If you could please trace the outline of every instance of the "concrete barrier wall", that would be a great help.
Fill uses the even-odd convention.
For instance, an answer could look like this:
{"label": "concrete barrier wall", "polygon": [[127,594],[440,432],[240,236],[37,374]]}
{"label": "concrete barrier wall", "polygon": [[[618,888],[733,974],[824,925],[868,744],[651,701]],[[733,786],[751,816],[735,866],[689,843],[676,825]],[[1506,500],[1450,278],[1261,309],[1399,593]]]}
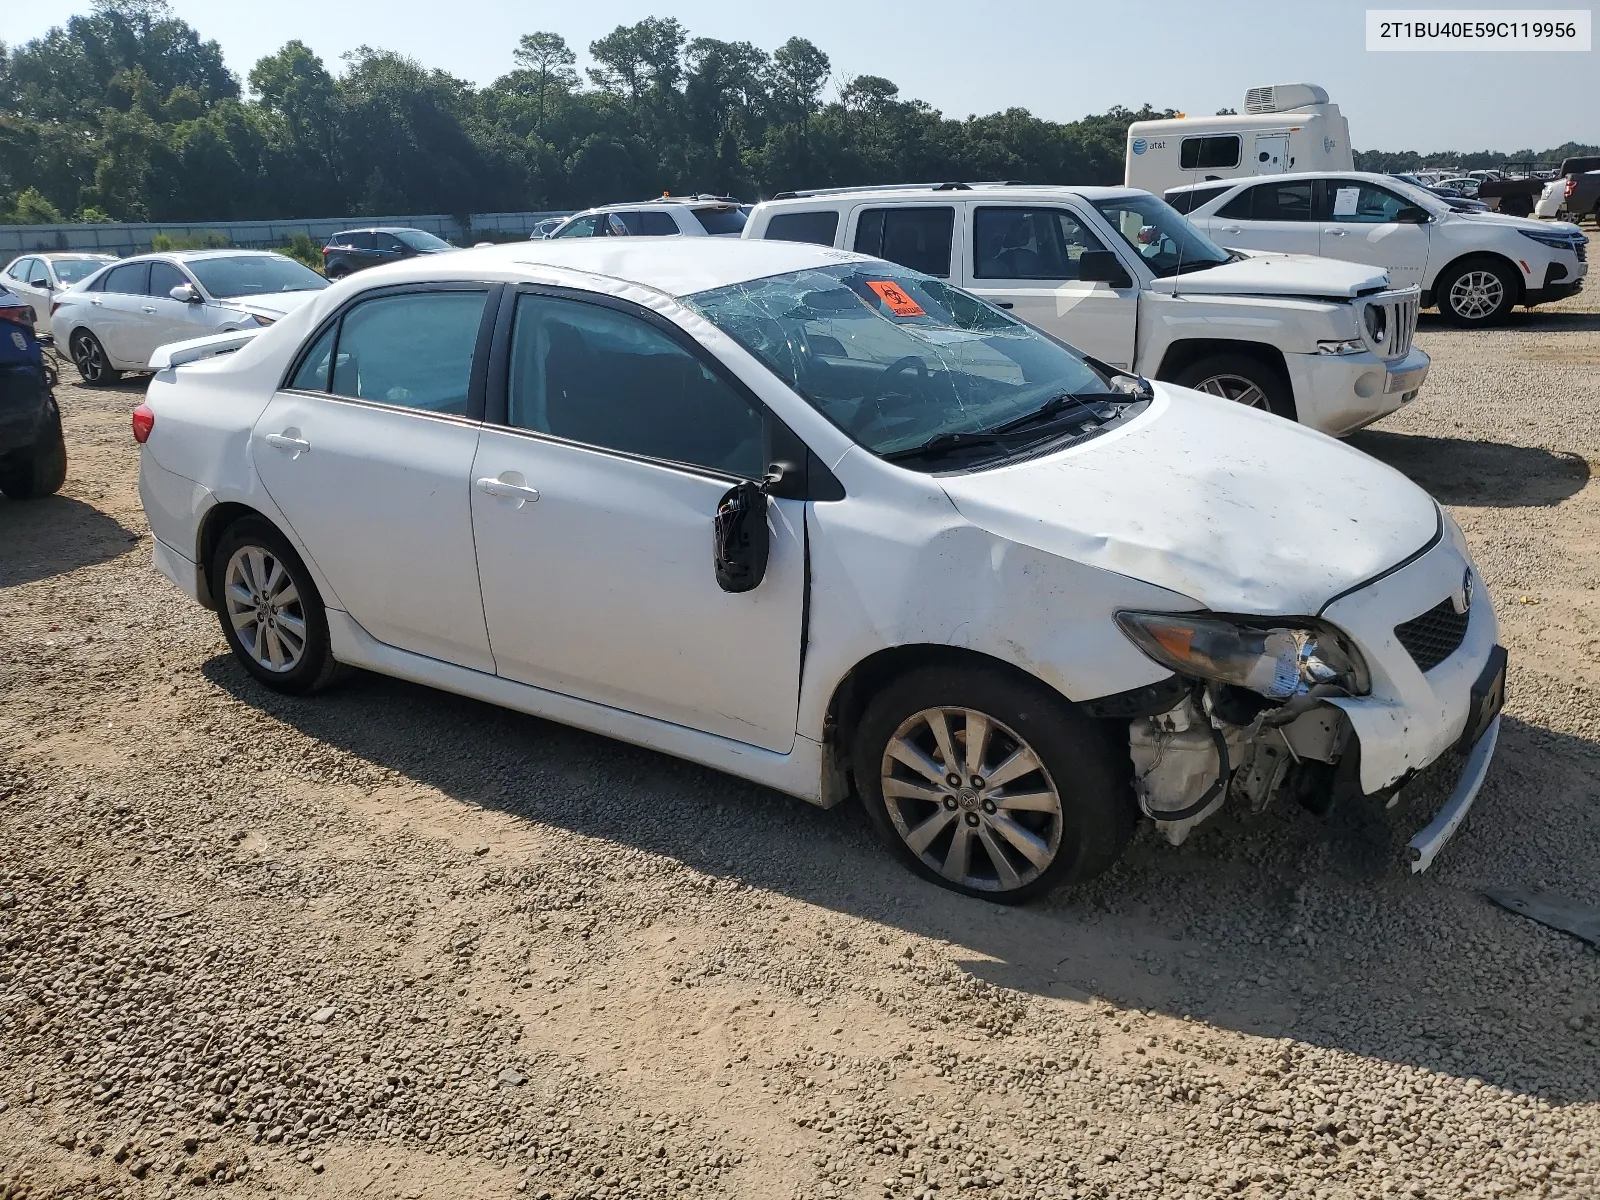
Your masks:
{"label": "concrete barrier wall", "polygon": [[228,245],[243,248],[270,248],[285,245],[294,234],[306,234],[319,243],[337,233],[354,227],[395,226],[421,229],[462,245],[474,233],[527,234],[539,220],[566,212],[546,211],[540,212],[472,214],[466,230],[458,219],[447,215],[369,216],[276,221],[226,222],[179,222],[107,224],[0,225],[0,263],[22,253],[36,251],[88,251],[125,255],[150,251],[155,235],[165,234],[177,239],[202,238],[212,234],[226,239]]}

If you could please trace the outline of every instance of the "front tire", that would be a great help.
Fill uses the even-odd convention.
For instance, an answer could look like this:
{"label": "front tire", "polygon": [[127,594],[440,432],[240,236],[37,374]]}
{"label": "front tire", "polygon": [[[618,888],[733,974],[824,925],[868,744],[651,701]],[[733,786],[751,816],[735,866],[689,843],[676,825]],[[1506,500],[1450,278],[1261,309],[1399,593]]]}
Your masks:
{"label": "front tire", "polygon": [[67,455],[58,407],[53,400],[49,402],[49,414],[34,446],[0,460],[0,493],[15,501],[39,498],[56,493],[64,483],[67,471]]}
{"label": "front tire", "polygon": [[1244,354],[1217,354],[1197,361],[1177,373],[1172,382],[1185,387],[1278,415],[1292,421],[1298,420],[1291,384],[1282,372],[1255,358]]}
{"label": "front tire", "polygon": [[886,687],[867,704],[854,738],[853,763],[859,796],[880,837],[912,871],[952,891],[997,902],[1013,904],[1061,885],[1089,880],[1113,865],[1131,835],[1136,817],[1125,771],[1104,732],[1043,684],[992,668],[935,666],[914,670]]}
{"label": "front tire", "polygon": [[1510,267],[1492,259],[1478,258],[1451,265],[1435,284],[1435,295],[1440,314],[1449,323],[1459,328],[1481,328],[1501,324],[1508,320],[1518,298],[1519,283]]}
{"label": "front tire", "polygon": [[230,526],[219,539],[210,563],[210,585],[225,638],[239,663],[260,682],[274,690],[294,694],[317,692],[335,680],[341,670],[332,655],[324,605],[305,565],[280,532],[264,519],[245,518]]}
{"label": "front tire", "polygon": [[69,353],[84,383],[92,387],[109,386],[121,380],[122,372],[112,367],[103,347],[93,333],[87,330],[78,330],[72,336],[69,346]]}

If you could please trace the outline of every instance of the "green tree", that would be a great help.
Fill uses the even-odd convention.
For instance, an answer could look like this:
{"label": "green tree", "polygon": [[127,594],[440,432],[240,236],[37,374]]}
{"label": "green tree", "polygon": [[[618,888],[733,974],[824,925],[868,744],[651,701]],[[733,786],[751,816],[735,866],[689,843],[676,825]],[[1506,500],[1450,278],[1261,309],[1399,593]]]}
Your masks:
{"label": "green tree", "polygon": [[553,89],[565,94],[575,89],[579,81],[574,67],[576,56],[563,37],[556,33],[542,31],[522,36],[512,56],[527,72],[536,103],[535,129],[541,128],[544,122],[547,98]]}

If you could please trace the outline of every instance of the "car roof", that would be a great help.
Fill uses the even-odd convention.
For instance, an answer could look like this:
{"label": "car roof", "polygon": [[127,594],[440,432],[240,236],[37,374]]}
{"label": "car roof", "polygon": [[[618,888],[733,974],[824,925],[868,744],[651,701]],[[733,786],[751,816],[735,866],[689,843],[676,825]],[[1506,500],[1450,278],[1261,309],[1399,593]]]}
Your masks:
{"label": "car roof", "polygon": [[[642,287],[677,298],[738,283],[811,268],[878,261],[862,255],[809,244],[733,238],[675,238],[619,237],[525,241],[467,249],[455,253],[370,268],[356,276],[363,288],[416,281],[492,281],[564,283],[609,295],[626,296]],[[903,270],[886,264],[884,270]]]}
{"label": "car roof", "polygon": [[218,258],[235,257],[284,257],[276,252],[246,249],[213,248],[215,249],[159,251],[133,256],[116,261],[118,265],[148,261],[163,261],[192,262]]}
{"label": "car roof", "polygon": [[415,227],[399,226],[372,226],[370,227],[353,227],[349,229],[340,231],[330,236],[337,237],[348,233],[367,232],[380,232],[389,233],[412,232],[428,233],[429,232]]}
{"label": "car roof", "polygon": [[1203,188],[1214,188],[1221,187],[1226,190],[1238,186],[1300,178],[1309,179],[1328,178],[1353,179],[1379,183],[1393,180],[1396,175],[1385,173],[1337,170],[1322,171],[1300,171],[1207,181],[1165,189],[1163,194],[1187,192]]}
{"label": "car roof", "polygon": [[116,259],[115,255],[91,251],[36,251],[32,252],[24,252],[15,257],[32,257],[54,261],[81,259],[112,261]]}
{"label": "car roof", "polygon": [[888,201],[926,203],[930,198],[945,202],[980,198],[987,199],[1002,195],[1007,199],[1053,199],[1068,195],[1079,196],[1091,201],[1149,194],[1144,189],[1116,186],[1024,185],[1006,183],[988,184],[980,183],[958,187],[931,185],[924,187],[887,186],[880,188],[821,190],[811,193],[764,201],[758,206],[764,209],[808,207],[845,201],[867,201],[877,203]]}
{"label": "car roof", "polygon": [[740,202],[732,198],[703,195],[704,196],[660,197],[634,202],[617,202],[586,209],[570,215],[575,216],[622,211],[659,210],[675,210],[693,206],[712,207],[738,207]]}

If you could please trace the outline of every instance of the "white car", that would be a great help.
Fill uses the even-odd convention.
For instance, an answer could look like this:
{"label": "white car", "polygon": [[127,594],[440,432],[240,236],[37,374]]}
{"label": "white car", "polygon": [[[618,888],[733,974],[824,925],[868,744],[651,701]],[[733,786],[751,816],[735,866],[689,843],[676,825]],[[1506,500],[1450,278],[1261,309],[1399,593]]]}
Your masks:
{"label": "white car", "polygon": [[1430,359],[1411,343],[1419,301],[1415,288],[1392,288],[1383,269],[1336,264],[1304,256],[1253,256],[1217,247],[1163,200],[1138,189],[949,183],[935,187],[841,188],[782,194],[757,206],[745,228],[745,239],[806,241],[869,253],[951,281],[1103,362],[1266,410],[1341,437],[1395,411],[1417,394],[1429,371]]}
{"label": "white car", "polygon": [[57,344],[69,354],[85,384],[95,387],[116,382],[125,371],[148,371],[152,354],[161,345],[214,333],[269,326],[330,285],[325,278],[294,260],[271,251],[211,250],[152,254],[118,261],[56,296],[51,309]]}
{"label": "white car", "polygon": [[865,255],[785,242],[620,240],[518,243],[372,269],[321,294],[271,328],[164,347],[134,425],[156,566],[190,598],[213,609],[242,668],[271,689],[314,692],[349,664],[453,691],[688,758],[825,806],[857,790],[881,833],[915,871],[967,894],[1011,900],[1101,871],[1117,858],[1142,809],[1175,841],[1230,798],[1253,809],[1290,795],[1311,806],[1376,803],[1455,746],[1470,752],[1460,783],[1434,822],[1414,839],[1414,869],[1425,867],[1472,803],[1494,747],[1504,667],[1494,611],[1458,528],[1426,494],[1394,470],[1325,436],[1234,403],[1099,368],[1009,314],[939,280]]}
{"label": "white car", "polygon": [[51,332],[50,310],[57,293],[81,281],[108,263],[116,261],[115,256],[83,253],[41,252],[21,256],[11,262],[0,277],[0,286],[29,303],[34,310],[37,332],[42,335]]}
{"label": "white car", "polygon": [[1436,305],[1444,319],[1461,327],[1482,327],[1505,321],[1518,304],[1532,307],[1580,292],[1587,271],[1586,238],[1576,226],[1491,213],[1457,213],[1440,197],[1387,175],[1342,172],[1279,175],[1174,189],[1167,195],[1187,210],[1189,220],[1222,245],[1242,249],[1310,254],[1385,267],[1395,285],[1421,287],[1423,307]]}
{"label": "white car", "polygon": [[552,239],[579,237],[636,236],[739,237],[743,230],[751,208],[735,199],[702,194],[682,197],[665,196],[646,202],[612,204],[589,209],[567,218],[544,237]]}

